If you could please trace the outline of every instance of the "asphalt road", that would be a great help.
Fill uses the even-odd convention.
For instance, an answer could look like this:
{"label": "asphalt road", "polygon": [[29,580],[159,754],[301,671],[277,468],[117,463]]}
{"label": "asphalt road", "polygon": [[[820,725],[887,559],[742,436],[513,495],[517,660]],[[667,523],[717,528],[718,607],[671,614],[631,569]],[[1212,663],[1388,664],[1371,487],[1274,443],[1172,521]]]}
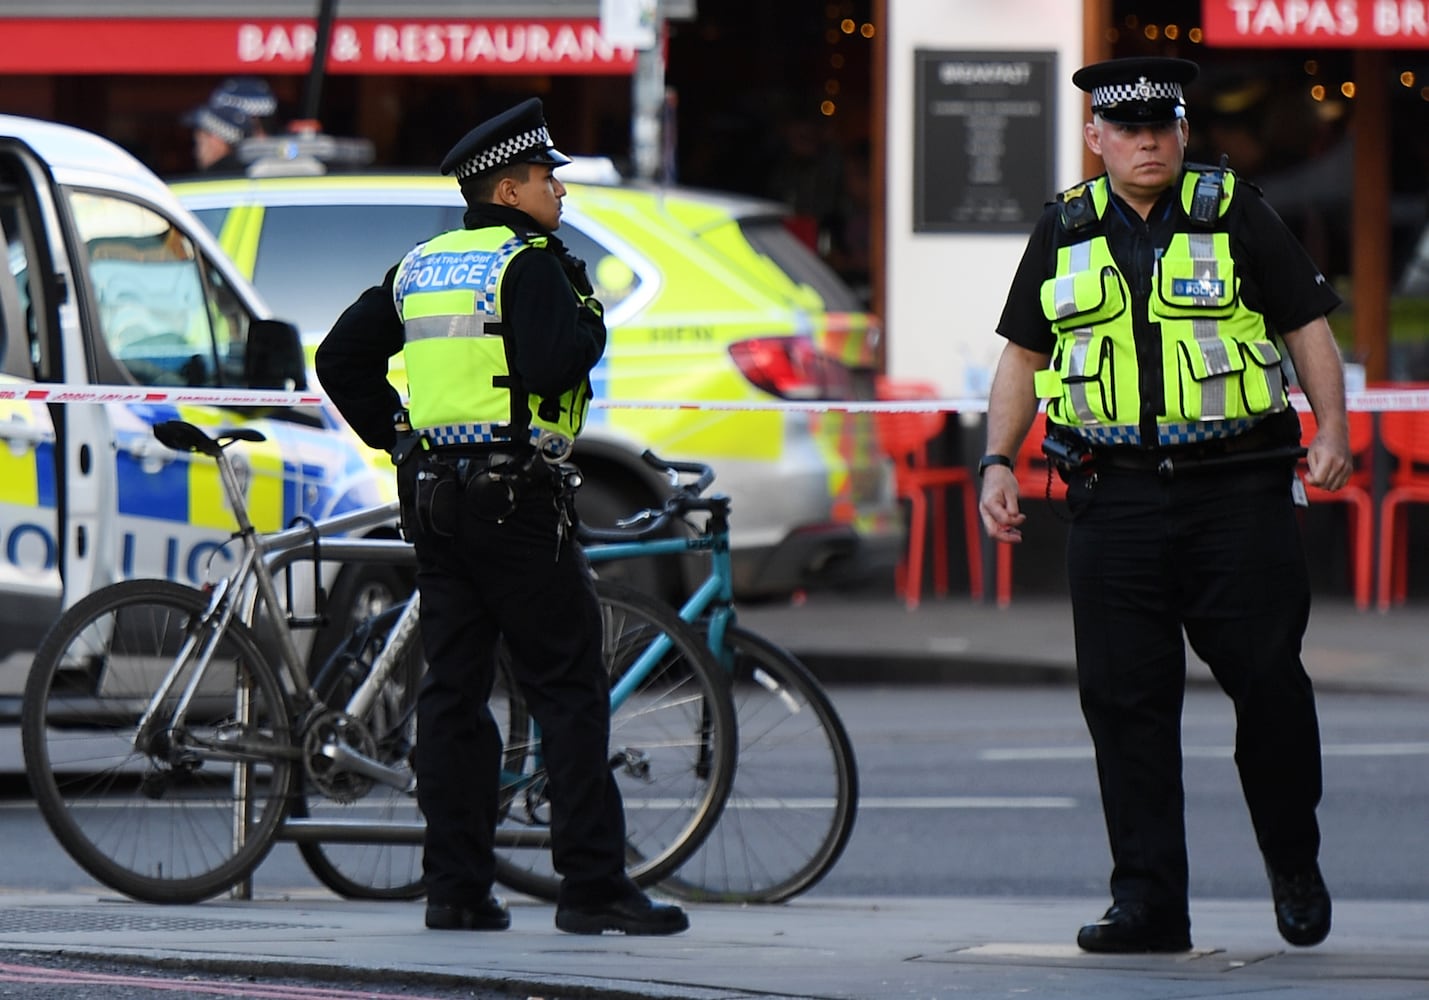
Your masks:
{"label": "asphalt road", "polygon": [[[1097,896],[1105,891],[1109,863],[1090,748],[1071,686],[839,687],[832,692],[858,753],[861,781],[859,818],[844,857],[812,894],[827,896]],[[1429,899],[1429,767],[1429,717],[1423,699],[1403,695],[1320,693],[1326,793],[1321,810],[1326,876],[1337,895],[1361,900]],[[1228,700],[1212,689],[1191,689],[1184,714],[1185,777],[1193,896],[1248,900],[1266,895],[1265,880],[1231,757],[1233,721]],[[17,780],[0,799],[0,890],[93,891],[94,883],[59,849]],[[279,844],[254,877],[255,892],[265,896],[325,893],[289,844]]]}

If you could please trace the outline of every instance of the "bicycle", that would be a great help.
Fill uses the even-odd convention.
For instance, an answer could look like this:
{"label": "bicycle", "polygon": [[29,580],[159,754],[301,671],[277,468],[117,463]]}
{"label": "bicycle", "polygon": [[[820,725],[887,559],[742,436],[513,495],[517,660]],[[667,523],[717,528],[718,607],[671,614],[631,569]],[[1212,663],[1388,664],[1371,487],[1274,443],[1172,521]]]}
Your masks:
{"label": "bicycle", "polygon": [[[786,649],[738,625],[734,602],[729,534],[731,506],[728,496],[703,494],[713,480],[713,472],[704,464],[663,461],[647,451],[643,460],[669,477],[673,491],[660,508],[644,511],[613,529],[580,528],[588,558],[596,567],[614,560],[697,552],[708,559],[706,575],[679,609],[679,618],[700,628],[708,647],[729,677],[739,742],[733,783],[718,824],[660,888],[691,901],[782,902],[810,889],[838,862],[852,832],[857,813],[858,777],[854,750],[838,713],[813,674]],[[682,522],[694,530],[683,537],[661,537],[672,522]],[[626,588],[597,582],[599,596],[625,592]],[[698,478],[681,482],[682,474]]]}
{"label": "bicycle", "polygon": [[[832,703],[808,669],[786,650],[736,624],[728,537],[730,506],[727,496],[703,496],[715,474],[704,464],[667,462],[647,452],[644,461],[672,478],[673,492],[661,507],[642,511],[612,529],[578,528],[592,564],[655,555],[697,552],[709,560],[708,576],[680,610],[680,619],[697,624],[710,654],[729,678],[738,738],[733,783],[718,821],[690,857],[658,883],[666,891],[691,901],[784,902],[814,885],[836,864],[852,832],[857,808],[857,767],[850,740]],[[623,634],[624,655],[611,658],[613,683],[619,688],[621,661],[644,652],[653,635],[617,625],[631,607],[651,617],[670,611],[650,597],[623,584],[597,579],[595,587],[607,621],[607,636]],[[405,607],[387,609],[370,629],[374,636],[392,636],[384,646],[356,633],[350,655],[404,656],[405,637],[395,635],[393,621],[414,615],[419,599],[415,594]],[[420,895],[420,852],[386,845],[374,848],[367,871],[408,871],[407,895]],[[560,881],[548,867],[528,865],[517,870],[509,865],[499,877],[503,884],[537,898],[555,899]],[[509,666],[503,659],[492,704],[508,707],[497,718],[511,717],[503,738],[523,754],[521,708],[510,704]],[[691,514],[708,515],[689,537],[659,538],[673,521],[687,522]],[[342,883],[322,879],[343,896],[382,898],[355,878]],[[626,800],[628,826],[644,822],[641,804]]]}
{"label": "bicycle", "polygon": [[[423,826],[401,814],[416,788],[407,759],[417,675],[411,638],[416,616],[393,626],[407,631],[380,639],[393,653],[364,669],[321,668],[310,683],[292,631],[302,624],[279,598],[274,574],[301,558],[411,560],[411,547],[399,541],[332,537],[392,518],[396,505],[360,511],[264,536],[253,528],[227,446],[263,438],[251,429],[223,430],[212,436],[189,424],[174,420],[154,427],[157,439],[175,451],[202,453],[216,461],[241,550],[233,573],[202,591],[160,579],[124,581],[100,588],[63,613],[41,643],[25,687],[21,740],[32,793],[57,840],[89,874],[116,891],[147,902],[198,902],[246,882],[278,839],[295,840],[318,877],[364,894],[410,895],[413,880],[395,870],[379,872],[364,845],[419,845]],[[725,677],[710,668],[700,640],[668,610],[635,601],[606,636],[607,664],[622,680],[612,698],[612,727],[625,741],[612,753],[612,766],[633,786],[630,801],[648,803],[653,822],[630,839],[632,877],[645,885],[673,871],[717,821],[732,777],[734,725]],[[510,738],[502,765],[513,773],[502,802],[511,827],[498,832],[498,879],[519,886],[526,876],[510,858],[549,854],[537,740],[518,697],[498,706]],[[354,820],[346,814],[371,798],[378,817]]]}

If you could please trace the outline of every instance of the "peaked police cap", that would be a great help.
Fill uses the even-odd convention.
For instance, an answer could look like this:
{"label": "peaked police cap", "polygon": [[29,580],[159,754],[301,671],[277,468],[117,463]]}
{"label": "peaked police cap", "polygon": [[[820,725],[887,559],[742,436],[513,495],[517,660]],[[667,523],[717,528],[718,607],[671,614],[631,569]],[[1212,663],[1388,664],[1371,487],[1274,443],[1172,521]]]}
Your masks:
{"label": "peaked police cap", "polygon": [[543,114],[543,107],[539,98],[532,98],[482,123],[468,133],[448,152],[440,167],[442,174],[455,174],[459,180],[466,180],[512,164],[534,163],[558,166],[572,161],[554,148]]}
{"label": "peaked police cap", "polygon": [[1162,57],[1134,57],[1109,60],[1084,67],[1073,74],[1072,81],[1078,88],[1091,94],[1092,111],[1108,121],[1124,124],[1146,124],[1185,118],[1185,102],[1182,87],[1195,79],[1199,71],[1197,64],[1188,60]]}
{"label": "peaked police cap", "polygon": [[254,131],[255,122],[250,116],[233,107],[205,104],[183,115],[181,119],[182,123],[193,128],[211,133],[230,146],[235,146],[244,139],[252,135]]}
{"label": "peaked police cap", "polygon": [[277,108],[277,100],[269,87],[263,80],[253,77],[229,77],[218,85],[211,94],[208,103],[211,108],[230,107],[252,118],[266,118],[272,116]]}

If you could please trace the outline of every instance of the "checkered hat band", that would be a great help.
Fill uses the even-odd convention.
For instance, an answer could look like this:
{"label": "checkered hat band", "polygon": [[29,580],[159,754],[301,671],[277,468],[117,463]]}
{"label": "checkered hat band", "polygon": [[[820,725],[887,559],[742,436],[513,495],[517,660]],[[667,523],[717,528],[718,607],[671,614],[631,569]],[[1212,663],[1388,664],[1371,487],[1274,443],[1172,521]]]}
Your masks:
{"label": "checkered hat band", "polygon": [[216,105],[235,109],[251,117],[265,118],[271,115],[276,111],[277,103],[275,98],[269,97],[248,97],[227,93],[215,97],[212,102]]}
{"label": "checkered hat band", "polygon": [[1117,84],[1092,88],[1092,103],[1094,107],[1114,106],[1124,102],[1156,100],[1184,100],[1181,84],[1173,82],[1150,82],[1143,78],[1138,82]]}
{"label": "checkered hat band", "polygon": [[546,148],[552,145],[548,129],[543,126],[507,139],[483,151],[464,162],[455,171],[456,177],[460,180],[508,163],[517,155],[534,148]]}
{"label": "checkered hat band", "polygon": [[196,114],[193,120],[196,127],[209,132],[230,145],[237,145],[246,135],[242,129],[234,125],[207,108],[202,108]]}

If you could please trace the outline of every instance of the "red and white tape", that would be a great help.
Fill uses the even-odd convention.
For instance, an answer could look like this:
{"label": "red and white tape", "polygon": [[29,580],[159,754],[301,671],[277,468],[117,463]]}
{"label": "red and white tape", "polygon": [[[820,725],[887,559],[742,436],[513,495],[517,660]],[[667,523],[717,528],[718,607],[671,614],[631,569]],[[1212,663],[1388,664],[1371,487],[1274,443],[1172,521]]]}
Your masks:
{"label": "red and white tape", "polygon": [[[22,385],[0,385],[0,399],[47,403],[133,403],[271,407],[320,405],[326,401],[321,393],[213,388],[168,388],[53,383]],[[987,400],[981,397],[916,400],[844,401],[726,401],[596,400],[592,405],[601,409],[814,412],[986,412]],[[1376,412],[1429,410],[1429,388],[1396,389],[1389,388],[1352,391],[1346,395],[1349,410]],[[1301,410],[1309,407],[1302,394],[1292,393],[1292,403]]]}

